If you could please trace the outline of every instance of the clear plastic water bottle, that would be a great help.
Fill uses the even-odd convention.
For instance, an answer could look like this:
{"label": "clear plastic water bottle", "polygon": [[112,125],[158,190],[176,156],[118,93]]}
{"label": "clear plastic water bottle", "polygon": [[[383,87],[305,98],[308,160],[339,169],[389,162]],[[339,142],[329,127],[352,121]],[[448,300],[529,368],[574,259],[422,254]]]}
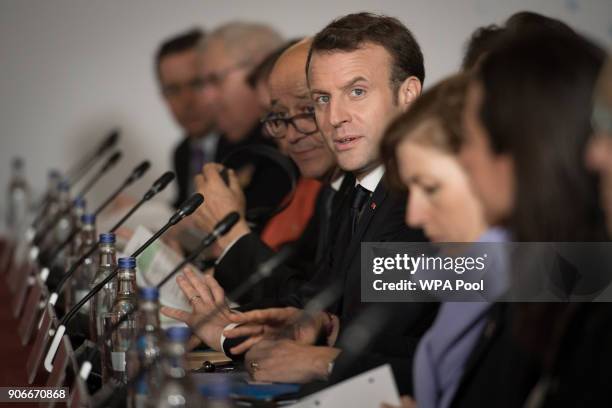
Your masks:
{"label": "clear plastic water bottle", "polygon": [[[70,284],[70,292],[69,301],[66,302],[68,306],[72,307],[84,297],[89,292],[91,283],[94,278],[96,270],[96,265],[94,261],[96,254],[94,253],[84,259],[83,263],[78,267],[71,279]],[[84,214],[81,218],[81,228],[79,233],[80,245],[75,258],[81,258],[91,247],[97,243],[96,238],[96,229],[95,224],[96,218],[94,214]],[[89,315],[90,302],[87,302],[78,312],[82,314]]]}
{"label": "clear plastic water bottle", "polygon": [[[63,242],[70,234],[72,229],[72,219],[70,213],[70,208],[72,204],[70,197],[70,187],[67,181],[63,180],[58,185],[58,198],[56,211],[54,211],[55,215],[49,220],[50,224],[55,224],[54,230],[53,234],[48,234],[49,239],[46,239],[41,246],[43,250],[49,250]],[[65,251],[61,252],[56,259],[58,265],[63,266],[65,262]]]}
{"label": "clear plastic water bottle", "polygon": [[46,203],[44,208],[42,209],[43,213],[39,226],[47,226],[56,215],[59,207],[59,187],[62,180],[61,174],[55,170],[51,170],[48,175],[48,189],[47,193],[48,197],[48,201]]}
{"label": "clear plastic water bottle", "polygon": [[186,327],[170,327],[166,333],[166,343],[163,351],[162,366],[164,373],[164,378],[161,386],[153,396],[157,408],[197,407],[201,406],[201,399],[192,380],[188,375],[186,365],[185,355],[186,351],[186,343],[190,337],[191,333],[190,329]]}
{"label": "clear plastic water bottle", "polygon": [[160,354],[163,334],[160,328],[159,309],[159,290],[154,287],[147,287],[139,289],[140,301],[137,316],[137,324],[138,330],[136,338],[128,352],[128,371],[130,379],[136,376],[141,367],[152,367],[138,379],[133,387],[128,391],[128,407],[135,408],[143,408],[151,405],[151,391],[159,388],[163,378],[160,366],[153,364]]}
{"label": "clear plastic water bottle", "polygon": [[11,239],[15,240],[23,234],[27,225],[28,211],[30,205],[31,191],[25,177],[24,168],[24,160],[18,157],[13,159],[11,164],[12,172],[8,187],[8,199],[6,215],[6,225]]}
{"label": "clear plastic water bottle", "polygon": [[[117,288],[117,279],[114,278],[103,286],[101,290],[92,298],[90,310],[90,334],[92,342],[97,342],[99,338],[104,332],[104,319],[111,311],[114,304]],[[99,235],[99,260],[97,272],[91,285],[92,288],[104,279],[116,268],[117,264],[115,244],[116,238],[114,233],[104,233]],[[112,375],[111,344],[110,340],[102,344],[100,352],[102,381],[105,385],[111,379]]]}
{"label": "clear plastic water bottle", "polygon": [[[104,315],[111,311],[115,298],[117,287],[115,278],[106,283],[98,293],[92,299],[90,310],[90,334],[92,342],[97,342],[98,338],[102,335],[104,328],[104,323],[103,321]],[[110,274],[114,270],[117,265],[116,250],[115,246],[116,238],[115,233],[104,233],[99,235],[98,252],[99,256],[99,260],[94,278],[90,285],[90,289],[96,286]]]}
{"label": "clear plastic water bottle", "polygon": [[[64,269],[67,271],[76,260],[82,243],[82,238],[80,232],[72,241],[64,251]],[[85,213],[86,209],[86,200],[82,198],[77,198],[73,201],[73,205],[71,211],[71,224],[72,228],[77,228],[80,230],[82,227],[82,217]]]}
{"label": "clear plastic water bottle", "polygon": [[[121,317],[137,307],[136,266],[136,261],[134,257],[119,258],[119,269],[117,277],[117,290],[115,298],[115,302],[111,310],[112,319],[117,322]],[[113,378],[118,382],[123,383],[127,383],[126,359],[126,354],[135,335],[135,319],[133,314],[113,333],[111,344],[111,356],[113,372]]]}
{"label": "clear plastic water bottle", "polygon": [[51,202],[56,201],[58,196],[58,185],[62,178],[61,173],[56,169],[50,169],[47,174],[47,186],[45,194],[42,199],[39,208],[36,210],[46,212]]}

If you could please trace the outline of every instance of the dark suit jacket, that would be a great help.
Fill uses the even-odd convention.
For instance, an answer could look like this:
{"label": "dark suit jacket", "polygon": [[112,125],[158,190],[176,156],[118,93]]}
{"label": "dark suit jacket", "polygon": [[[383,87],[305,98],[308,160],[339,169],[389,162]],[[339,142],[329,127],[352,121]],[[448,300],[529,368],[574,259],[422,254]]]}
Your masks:
{"label": "dark suit jacket", "polygon": [[492,306],[488,314],[487,323],[480,337],[465,366],[464,373],[451,406],[455,408],[464,407],[522,407],[529,392],[535,384],[540,372],[537,356],[530,353],[519,343],[514,326],[514,317],[517,311],[515,304],[505,303],[497,303]]}
{"label": "dark suit jacket", "polygon": [[176,208],[189,197],[189,187],[191,175],[191,161],[190,142],[188,137],[185,137],[175,149],[173,155],[173,163],[178,189],[173,205]]}
{"label": "dark suit jacket", "polygon": [[[262,281],[250,291],[240,298],[234,300],[243,305],[248,304],[247,309],[260,308],[269,305],[277,305],[282,297],[297,290],[312,277],[315,269],[315,256],[317,248],[317,240],[323,209],[323,205],[320,193],[315,203],[315,210],[302,235],[295,245],[295,254],[284,264],[279,266],[270,277]],[[215,277],[219,283],[226,291],[230,292],[249,278],[257,266],[275,254],[273,250],[262,241],[258,234],[252,232],[240,238],[227,252],[215,267]]]}
{"label": "dark suit jacket", "polygon": [[[278,306],[292,306],[303,308],[307,302],[334,282],[341,281],[342,295],[328,310],[338,315],[341,321],[341,327],[345,328],[371,304],[361,302],[361,286],[360,258],[359,254],[361,242],[419,242],[425,239],[421,231],[408,228],[403,221],[406,204],[405,198],[391,195],[381,181],[366,205],[354,237],[347,238],[347,230],[350,226],[349,212],[350,200],[355,180],[353,176],[347,175],[335,198],[330,223],[329,247],[324,261],[310,281],[300,286],[298,290],[281,300]],[[366,347],[356,355],[346,352],[341,353],[337,359],[330,380],[334,382],[340,381],[384,363],[390,363],[395,373],[401,393],[412,393],[412,359],[419,339],[431,324],[437,311],[438,303],[389,303],[387,304],[375,304],[384,309],[388,318],[372,336]],[[240,341],[226,341],[224,347],[226,351]],[[340,341],[350,341],[340,333]]]}
{"label": "dark suit jacket", "polygon": [[[283,304],[303,308],[309,300],[338,280],[342,283],[342,296],[327,309],[340,317],[342,329],[349,327],[354,319],[373,305],[383,310],[384,319],[365,347],[356,354],[343,351],[336,360],[330,380],[333,384],[382,364],[391,363],[401,393],[412,393],[412,360],[418,341],[434,320],[438,307],[438,303],[392,303],[378,304],[361,302],[361,263],[360,250],[361,242],[418,242],[426,240],[421,231],[406,227],[404,220],[406,202],[405,198],[392,195],[381,181],[366,205],[354,237],[347,236],[350,225],[349,207],[355,179],[349,175],[345,179],[336,197],[330,223],[329,249],[324,262],[311,280],[282,302]],[[348,344],[352,341],[340,333],[339,341]]]}
{"label": "dark suit jacket", "polygon": [[[517,338],[516,322],[519,304],[495,304],[490,311],[487,325],[468,361],[461,383],[451,407],[493,406],[498,407],[522,407],[540,378],[548,377],[550,385],[547,389],[541,407],[595,407],[612,406],[612,397],[610,393],[610,368],[612,364],[612,311],[607,303],[584,303],[571,305],[577,309],[562,334],[557,333],[544,343],[543,352],[530,352]],[[545,354],[557,348],[553,362],[544,373],[542,369]],[[549,315],[549,320],[557,319],[560,315]],[[541,339],[536,335],[532,335],[533,342]]]}
{"label": "dark suit jacket", "polygon": [[[343,283],[343,295],[329,310],[339,316],[342,329],[347,329],[367,308],[377,307],[382,310],[383,321],[377,321],[378,330],[371,332],[370,342],[356,355],[342,352],[337,359],[330,379],[332,383],[340,381],[382,364],[390,362],[401,394],[412,394],[412,361],[419,339],[433,322],[438,308],[438,303],[365,303],[361,301],[361,265],[360,248],[362,242],[420,242],[425,240],[422,231],[409,228],[405,223],[406,198],[391,194],[388,190],[382,180],[366,204],[354,236],[346,241],[341,237],[350,237],[347,232],[351,225],[348,207],[351,194],[345,194],[344,201],[339,207],[338,222],[336,226],[335,244],[329,255],[328,282],[339,278]],[[353,340],[345,337],[341,330],[339,342],[349,344]],[[375,326],[372,321],[365,326]]]}

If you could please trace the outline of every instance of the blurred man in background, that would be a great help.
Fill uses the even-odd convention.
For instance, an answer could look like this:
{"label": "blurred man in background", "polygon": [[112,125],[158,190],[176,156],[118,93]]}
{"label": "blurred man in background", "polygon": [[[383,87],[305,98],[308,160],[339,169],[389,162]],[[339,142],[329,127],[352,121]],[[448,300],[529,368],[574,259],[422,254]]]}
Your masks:
{"label": "blurred man in background", "polygon": [[214,123],[212,111],[201,94],[203,83],[201,72],[201,60],[197,48],[204,37],[204,32],[196,28],[172,37],[164,41],[157,51],[155,58],[155,68],[161,93],[167,106],[176,122],[184,134],[184,138],[174,151],[173,158],[174,169],[177,175],[178,193],[173,206],[178,207],[194,190],[193,180],[195,175],[199,174],[203,165],[208,162],[214,161],[219,135],[212,131]]}
{"label": "blurred man in background", "polygon": [[[217,148],[215,161],[235,170],[236,180],[244,190],[247,210],[255,208],[276,208],[289,191],[290,183],[288,178],[276,164],[252,152],[262,146],[275,147],[273,142],[263,136],[260,121],[265,112],[258,99],[256,91],[248,85],[247,78],[252,69],[270,53],[283,44],[281,36],[270,27],[262,24],[242,22],[231,22],[216,29],[203,40],[200,51],[203,62],[201,70],[203,85],[201,96],[205,105],[210,107],[214,113],[218,129],[222,135]],[[210,231],[214,226],[206,221],[215,218],[209,216],[215,205],[216,194],[207,194],[205,203],[199,209],[197,214],[206,215],[198,218],[200,227],[205,231]],[[251,219],[256,229],[260,229],[267,219],[263,217],[259,219]],[[243,148],[251,148],[249,152],[236,153]],[[202,173],[204,182],[207,178],[206,173]],[[231,159],[227,159],[228,155],[232,155]]]}

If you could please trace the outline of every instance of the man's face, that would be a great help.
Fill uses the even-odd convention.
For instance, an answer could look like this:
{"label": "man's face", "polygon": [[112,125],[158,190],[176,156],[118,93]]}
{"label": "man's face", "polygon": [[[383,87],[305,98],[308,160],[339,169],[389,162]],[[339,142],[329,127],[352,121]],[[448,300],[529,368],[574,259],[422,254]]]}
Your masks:
{"label": "man's face", "polygon": [[[308,44],[300,44],[287,51],[277,62],[269,77],[269,90],[272,103],[271,110],[272,115],[285,118],[294,117],[298,115],[296,119],[298,126],[306,121],[311,121],[314,126],[314,118],[307,116],[313,112],[313,105],[307,85],[305,67],[308,50]],[[286,151],[295,162],[304,176],[319,179],[330,173],[335,166],[335,157],[324,141],[323,137],[319,131],[312,133],[308,131],[304,133],[298,130],[294,126],[289,124],[286,129],[285,136],[278,140],[282,150]],[[312,125],[306,124],[301,130],[310,130]]]}
{"label": "man's face", "polygon": [[159,67],[159,78],[161,90],[165,100],[177,123],[189,136],[196,137],[202,136],[211,128],[213,120],[209,108],[199,95],[201,91],[202,80],[200,70],[198,53],[194,50],[190,50],[182,52],[171,54],[162,58]]}
{"label": "man's face", "polygon": [[230,141],[238,141],[253,127],[262,112],[255,91],[251,89],[246,81],[249,66],[232,57],[221,40],[210,40],[203,54],[204,64],[201,71],[205,82],[203,97],[212,108],[215,113],[218,127]]}
{"label": "man's face", "polygon": [[510,215],[514,205],[514,191],[515,193],[513,162],[507,155],[495,154],[492,149],[489,140],[488,132],[481,121],[479,113],[483,98],[483,89],[481,84],[477,82],[472,82],[468,89],[463,117],[464,138],[460,153],[460,160],[470,177],[473,186],[483,205],[486,219],[489,224],[496,225],[502,224]]}
{"label": "man's face", "polygon": [[317,121],[326,141],[336,156],[339,166],[346,171],[353,172],[358,178],[367,173],[379,164],[379,145],[387,125],[401,111],[391,86],[390,78],[392,62],[392,57],[383,46],[365,43],[359,50],[348,52],[316,52],[312,55],[309,74],[310,88],[315,107]]}

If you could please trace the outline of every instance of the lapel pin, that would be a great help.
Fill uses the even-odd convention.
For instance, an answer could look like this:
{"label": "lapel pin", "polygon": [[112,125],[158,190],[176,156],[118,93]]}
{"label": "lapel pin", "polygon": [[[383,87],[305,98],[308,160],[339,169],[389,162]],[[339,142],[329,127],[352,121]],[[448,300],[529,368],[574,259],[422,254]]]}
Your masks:
{"label": "lapel pin", "polygon": [[374,210],[376,209],[377,205],[375,202],[372,202],[370,206],[371,209]]}

